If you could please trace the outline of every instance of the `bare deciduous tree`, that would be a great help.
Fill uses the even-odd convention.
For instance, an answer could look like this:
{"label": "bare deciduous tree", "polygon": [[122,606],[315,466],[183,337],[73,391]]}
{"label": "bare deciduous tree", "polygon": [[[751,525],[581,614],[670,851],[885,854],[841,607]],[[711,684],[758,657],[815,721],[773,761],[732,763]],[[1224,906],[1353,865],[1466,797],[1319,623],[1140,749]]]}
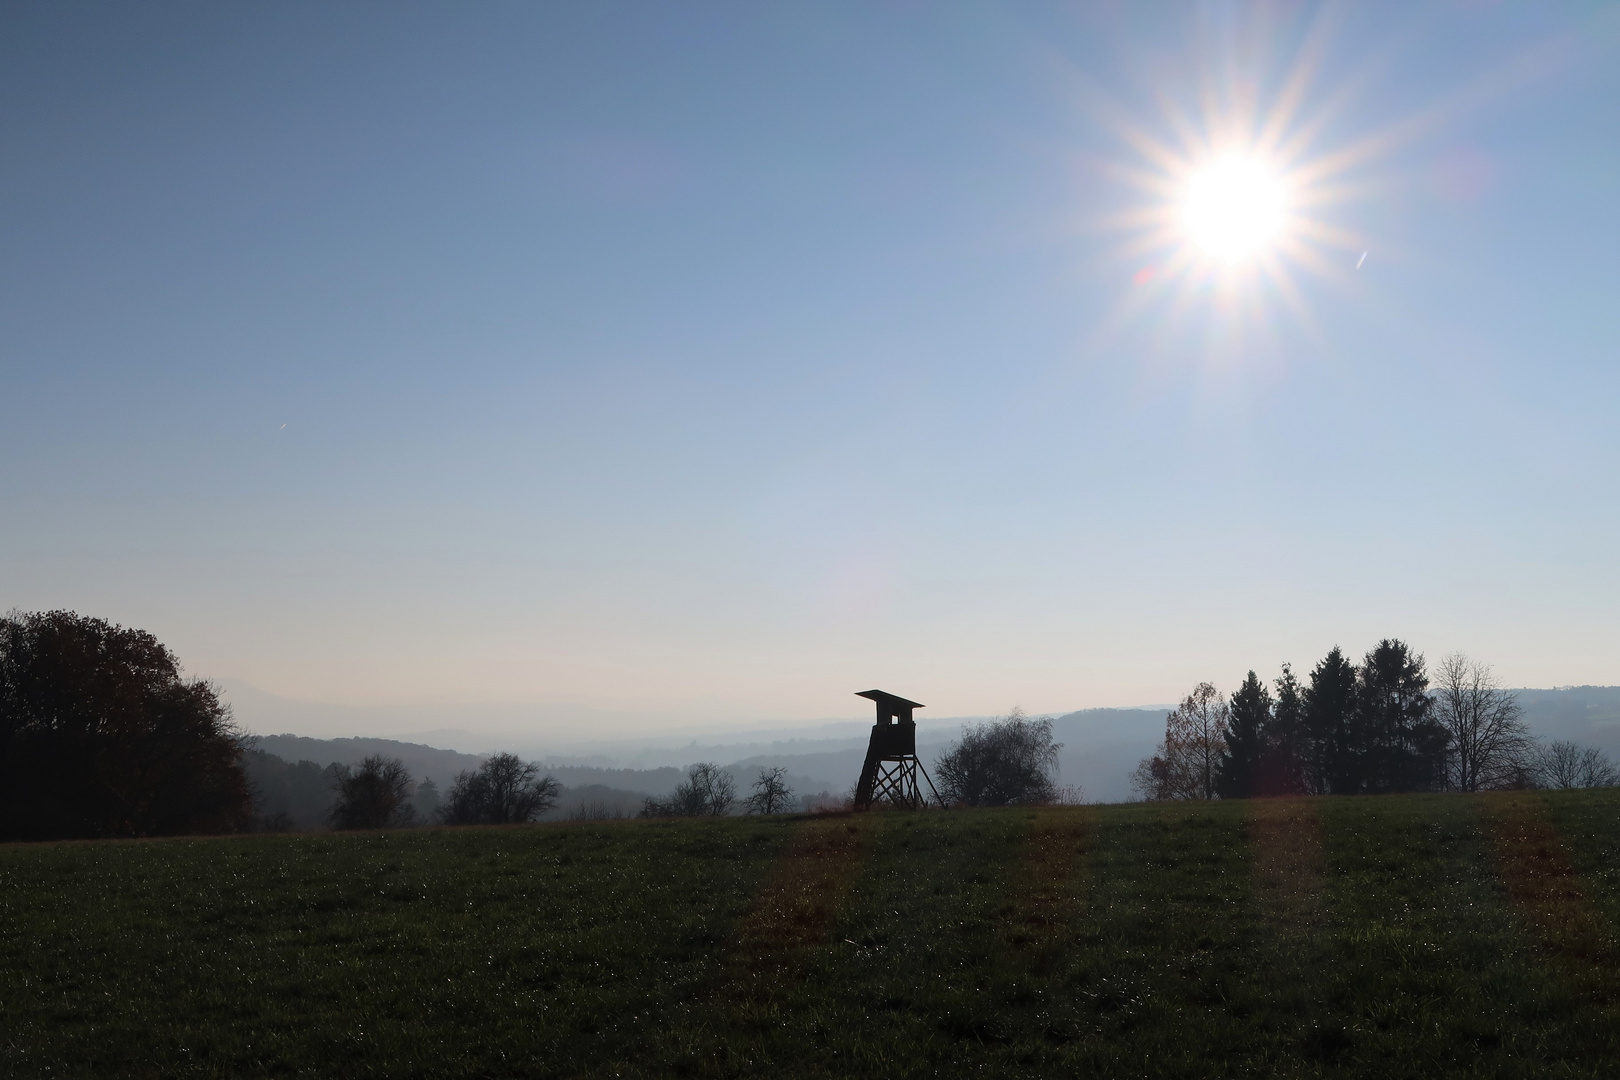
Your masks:
{"label": "bare deciduous tree", "polygon": [[765,815],[786,812],[793,794],[791,787],[785,782],[786,767],[767,768],[761,767],[745,804],[749,813]]}
{"label": "bare deciduous tree", "polygon": [[729,813],[735,801],[734,779],[716,764],[700,762],[689,767],[687,780],[678,785],[667,801],[647,797],[638,816],[647,817],[684,816],[723,816]]}
{"label": "bare deciduous tree", "polygon": [[1533,773],[1538,787],[1560,789],[1620,786],[1620,772],[1606,755],[1596,748],[1582,746],[1570,741],[1558,740],[1540,749],[1535,756]]}
{"label": "bare deciduous tree", "polygon": [[1206,682],[1198,685],[1166,719],[1165,737],[1156,754],[1140,763],[1132,777],[1132,786],[1142,797],[1153,800],[1215,799],[1218,767],[1227,750],[1227,737],[1230,725],[1229,704],[1215,685]]}
{"label": "bare deciduous tree", "polygon": [[555,805],[560,789],[558,782],[549,775],[541,777],[538,764],[523,761],[513,754],[503,753],[491,756],[474,772],[461,772],[446,797],[440,817],[446,824],[518,824],[532,821]]}
{"label": "bare deciduous tree", "polygon": [[336,829],[367,829],[408,826],[415,822],[415,811],[409,800],[413,788],[412,779],[401,760],[371,754],[356,769],[346,765],[333,765],[331,770],[337,791],[337,798],[329,813],[329,821]]}
{"label": "bare deciduous tree", "polygon": [[1498,685],[1488,665],[1476,663],[1461,654],[1451,654],[1440,663],[1435,681],[1436,718],[1449,734],[1448,773],[1449,787],[1466,792],[1512,786],[1522,774],[1531,743],[1516,696]]}
{"label": "bare deciduous tree", "polygon": [[1061,744],[1055,743],[1050,719],[1030,720],[1016,707],[1005,717],[964,729],[963,738],[935,761],[940,796],[947,802],[976,806],[1037,805],[1054,802],[1056,795],[1054,779]]}
{"label": "bare deciduous tree", "polygon": [[1591,788],[1620,786],[1620,771],[1606,754],[1594,747],[1588,747],[1583,750],[1577,774],[1581,786]]}

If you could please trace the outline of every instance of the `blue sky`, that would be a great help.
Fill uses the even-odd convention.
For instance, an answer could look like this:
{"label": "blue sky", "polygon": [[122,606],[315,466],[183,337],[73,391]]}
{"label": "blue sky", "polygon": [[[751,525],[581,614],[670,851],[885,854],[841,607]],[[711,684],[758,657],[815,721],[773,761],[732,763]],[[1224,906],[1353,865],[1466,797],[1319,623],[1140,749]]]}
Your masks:
{"label": "blue sky", "polygon": [[[532,706],[537,723],[648,727],[865,714],[853,691],[880,685],[954,715],[1169,701],[1190,687],[1401,635],[1432,656],[1466,650],[1514,684],[1620,683],[1620,423],[1620,16],[1604,4],[817,4],[7,5],[0,35],[0,604],[73,608],[155,631],[194,671],[293,699],[373,707]],[[1274,114],[1290,72],[1301,72],[1299,161],[1345,161],[1310,212],[1340,238],[1275,277],[1174,276],[1176,252],[1128,223],[1166,201],[1143,184],[1143,147],[1212,138],[1211,115]]]}

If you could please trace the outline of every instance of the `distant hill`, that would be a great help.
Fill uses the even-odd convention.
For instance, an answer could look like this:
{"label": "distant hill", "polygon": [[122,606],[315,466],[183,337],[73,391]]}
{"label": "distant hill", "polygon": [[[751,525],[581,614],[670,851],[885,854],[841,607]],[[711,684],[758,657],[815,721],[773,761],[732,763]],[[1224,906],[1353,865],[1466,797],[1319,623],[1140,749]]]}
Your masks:
{"label": "distant hill", "polygon": [[1055,738],[1064,745],[1059,758],[1061,784],[1079,784],[1084,801],[1112,803],[1126,801],[1131,797],[1129,778],[1139,761],[1150,754],[1163,735],[1166,709],[1088,709],[1062,715],[1053,719]]}
{"label": "distant hill", "polygon": [[459,772],[479,768],[485,757],[395,740],[369,737],[321,739],[286,734],[255,736],[251,742],[254,748],[276,756],[288,762],[307,760],[323,766],[334,763],[356,765],[368,756],[376,754],[400,759],[415,779],[431,779],[442,789],[448,787]]}
{"label": "distant hill", "polygon": [[1566,739],[1598,745],[1613,755],[1620,751],[1620,687],[1576,686],[1551,689],[1524,689],[1516,691],[1527,721],[1538,737]]}
{"label": "distant hill", "polygon": [[[604,756],[589,764],[554,761],[533,752],[522,755],[537,760],[569,790],[556,813],[564,814],[580,802],[571,792],[596,787],[600,802],[632,809],[644,795],[666,796],[685,776],[685,765],[700,760],[716,761],[731,773],[742,795],[760,767],[785,767],[796,794],[845,793],[854,785],[864,758],[868,725],[851,725],[850,736],[763,743],[755,730],[731,745],[719,740],[651,752],[627,741],[622,760],[677,762],[649,768],[618,767]],[[1139,761],[1150,754],[1163,734],[1165,708],[1084,709],[1052,717],[1056,739],[1064,745],[1059,758],[1060,783],[1079,786],[1086,802],[1118,802],[1130,799],[1129,776]],[[1620,687],[1581,686],[1516,691],[1532,734],[1543,740],[1566,739],[1600,748],[1620,762]],[[416,778],[430,778],[444,790],[460,771],[477,767],[484,757],[409,742],[378,738],[316,739],[290,735],[258,736],[255,746],[288,761],[356,763],[373,752],[400,758]],[[926,769],[958,736],[958,727],[937,723],[919,728],[918,750]]]}
{"label": "distant hill", "polygon": [[[264,820],[278,820],[294,829],[320,828],[333,799],[331,776],[325,771],[332,764],[356,765],[372,754],[400,759],[417,782],[432,780],[442,797],[460,772],[477,769],[486,758],[404,741],[368,737],[319,739],[290,735],[275,735],[253,738],[245,763],[256,797],[256,813]],[[633,816],[647,795],[667,795],[685,775],[677,769],[639,770],[568,767],[546,767],[562,786],[558,802],[547,817],[558,818],[584,815],[598,817]]]}

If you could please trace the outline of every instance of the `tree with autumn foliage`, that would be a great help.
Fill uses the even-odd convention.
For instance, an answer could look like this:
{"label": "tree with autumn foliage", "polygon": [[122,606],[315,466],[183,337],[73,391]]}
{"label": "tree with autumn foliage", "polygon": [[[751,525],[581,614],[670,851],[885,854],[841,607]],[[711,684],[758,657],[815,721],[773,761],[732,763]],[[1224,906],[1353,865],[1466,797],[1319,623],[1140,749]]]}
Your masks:
{"label": "tree with autumn foliage", "polygon": [[1141,761],[1132,777],[1132,786],[1139,796],[1151,800],[1208,800],[1217,797],[1220,764],[1228,750],[1231,714],[1226,698],[1214,685],[1206,682],[1200,684],[1167,716],[1165,736],[1154,755]]}

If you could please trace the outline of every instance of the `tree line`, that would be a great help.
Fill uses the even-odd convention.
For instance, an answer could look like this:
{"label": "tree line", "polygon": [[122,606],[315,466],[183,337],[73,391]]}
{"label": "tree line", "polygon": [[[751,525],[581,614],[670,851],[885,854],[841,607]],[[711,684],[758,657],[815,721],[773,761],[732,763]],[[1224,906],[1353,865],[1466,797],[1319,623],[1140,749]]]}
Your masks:
{"label": "tree line", "polygon": [[[1052,721],[1048,718],[1030,719],[1017,707],[1003,717],[964,727],[961,739],[942,752],[934,763],[938,794],[946,805],[980,807],[1048,804],[1059,801],[1078,801],[1078,789],[1062,789],[1056,784],[1058,756],[1063,744],[1054,741]],[[732,776],[714,762],[690,765],[687,778],[666,798],[646,798],[640,817],[723,816],[738,808],[749,814],[778,814],[794,808],[793,790],[785,781],[786,768],[759,768],[748,797],[738,800]],[[853,803],[853,788],[842,800],[824,796],[817,809],[848,809]]]}
{"label": "tree line", "polygon": [[[721,816],[729,815],[739,804],[732,776],[715,763],[699,762],[689,767],[687,776],[666,799],[647,797],[638,815],[643,818]],[[783,813],[794,809],[794,792],[786,780],[786,767],[759,767],[749,795],[740,800],[740,806],[747,814],[764,815]]]}
{"label": "tree line", "polygon": [[[184,677],[177,657],[149,633],[66,611],[11,613],[0,618],[0,841],[147,836],[244,831],[266,826],[254,816],[253,790],[242,763],[249,743],[211,683]],[[457,778],[440,805],[431,780],[417,786],[400,761],[372,756],[355,768],[335,765],[321,776],[333,794],[327,822],[338,829],[395,826],[433,819],[454,825],[531,821],[555,804],[559,783],[511,754],[499,754]]]}
{"label": "tree line", "polygon": [[403,827],[434,822],[447,825],[497,825],[530,823],[554,807],[561,785],[550,775],[542,775],[539,766],[507,752],[490,756],[477,769],[460,772],[445,797],[424,821],[419,790],[401,760],[378,755],[367,756],[357,768],[338,764],[331,769],[337,795],[327,818],[334,829]]}
{"label": "tree line", "polygon": [[[1442,660],[1432,684],[1422,656],[1397,639],[1385,639],[1354,664],[1336,647],[1300,681],[1287,665],[1269,686],[1252,671],[1231,695],[1203,682],[1167,717],[1164,739],[1132,776],[1135,792],[1150,799],[1202,799],[1291,794],[1346,794],[1529,787],[1587,787],[1620,784],[1614,765],[1599,751],[1564,741],[1542,746],[1529,737],[1514,695],[1497,684],[1488,668],[1459,655]],[[0,841],[215,833],[278,826],[254,818],[254,792],[242,765],[249,744],[212,683],[185,678],[176,656],[148,633],[65,611],[8,614],[0,619]],[[496,754],[475,770],[462,772],[442,796],[430,779],[417,784],[399,760],[378,756],[328,769],[302,762],[284,768],[304,788],[332,791],[327,823],[336,828],[395,827],[419,823],[502,824],[533,821],[555,806],[561,789],[556,779],[512,754]],[[1050,719],[1030,719],[1016,709],[1008,716],[972,726],[933,763],[940,794],[949,805],[1032,805],[1079,798],[1055,783],[1058,751]],[[648,817],[778,813],[797,808],[783,768],[761,768],[748,795],[739,798],[731,774],[713,763],[698,763],[667,798],[646,798],[640,814]],[[811,798],[819,808],[839,802],[824,792]]]}
{"label": "tree line", "polygon": [[1269,687],[1251,670],[1235,692],[1224,696],[1212,683],[1200,683],[1166,718],[1165,736],[1153,755],[1140,762],[1131,779],[1136,794],[1151,800],[1202,799],[1311,794],[1369,794],[1452,790],[1466,792],[1505,788],[1607,786],[1620,782],[1620,775],[1602,752],[1563,741],[1543,746],[1530,737],[1515,695],[1498,684],[1489,667],[1456,653],[1442,659],[1431,680],[1423,656],[1398,639],[1383,639],[1356,664],[1336,646],[1301,681],[1287,664]]}
{"label": "tree line", "polygon": [[[422,824],[513,824],[533,821],[555,807],[562,787],[536,764],[504,752],[459,775],[442,795],[430,778],[417,782],[399,759],[374,754],[355,766],[289,763],[255,752],[212,683],[184,677],[177,657],[150,634],[67,611],[10,613],[0,619],[0,841],[149,836],[290,828],[286,814],[259,819],[243,759],[249,754],[307,801],[329,799],[323,822],[337,829],[394,828]],[[729,775],[713,764],[701,763],[667,800],[648,799],[642,811],[647,816],[724,814],[739,806],[751,813],[776,814],[794,808],[784,768],[762,769],[751,794],[738,801]]]}
{"label": "tree line", "polygon": [[[254,751],[212,683],[185,677],[177,657],[149,633],[68,611],[13,612],[0,619],[0,840],[149,836],[286,828],[290,819],[257,817],[244,757],[297,793],[300,804],[330,799],[324,823],[336,828],[397,827],[414,824],[498,824],[531,821],[556,806],[559,782],[511,754],[496,754],[475,770],[461,773],[442,796],[430,778],[416,783],[400,760],[374,755],[356,766],[285,763]],[[944,797],[963,806],[1048,802],[1057,796],[1053,778],[1057,751],[1049,720],[1030,721],[1016,711],[1005,719],[965,729],[962,740],[935,763]],[[784,768],[761,768],[748,794],[739,798],[731,775],[714,763],[698,763],[668,797],[646,799],[640,814],[649,817],[779,813],[798,808]],[[839,800],[825,792],[802,801],[822,808]]]}

